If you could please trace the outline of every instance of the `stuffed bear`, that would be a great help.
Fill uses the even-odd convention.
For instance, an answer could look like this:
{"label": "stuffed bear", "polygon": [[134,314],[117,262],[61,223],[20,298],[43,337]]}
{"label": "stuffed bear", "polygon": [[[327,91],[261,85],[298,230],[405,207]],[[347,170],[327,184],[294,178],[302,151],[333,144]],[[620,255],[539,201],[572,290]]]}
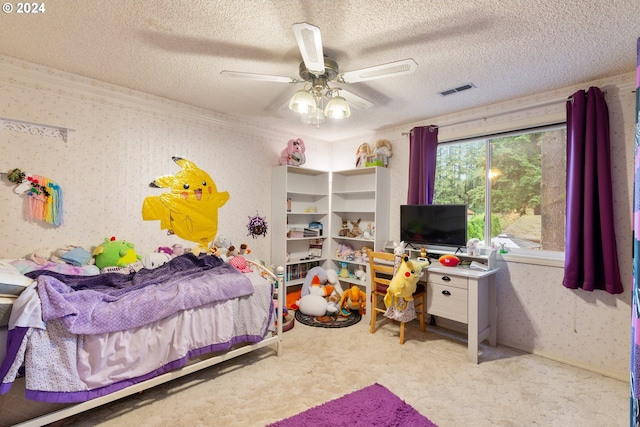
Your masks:
{"label": "stuffed bear", "polygon": [[306,162],[305,151],[306,151],[304,141],[299,138],[297,139],[293,139],[288,141],[287,147],[281,152],[280,159],[280,165],[285,165],[300,166]]}

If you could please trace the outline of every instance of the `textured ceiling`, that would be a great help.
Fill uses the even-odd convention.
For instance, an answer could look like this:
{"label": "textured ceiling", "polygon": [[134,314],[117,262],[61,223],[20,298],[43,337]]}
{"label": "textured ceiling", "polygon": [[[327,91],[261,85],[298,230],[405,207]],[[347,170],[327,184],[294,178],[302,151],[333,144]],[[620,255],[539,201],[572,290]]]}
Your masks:
{"label": "textured ceiling", "polygon": [[[297,0],[133,0],[45,0],[45,13],[28,15],[12,13],[0,15],[0,54],[216,111],[278,129],[290,136],[310,136],[329,141],[361,135],[374,130],[423,120],[436,116],[632,71],[636,64],[636,41],[640,33],[640,3],[636,0],[393,0]],[[285,107],[290,97],[301,85],[226,78],[220,75],[222,69],[296,77],[301,58],[291,26],[298,22],[308,22],[321,28],[325,55],[337,61],[343,72],[412,57],[419,66],[414,74],[351,84],[346,89],[376,104],[367,110],[352,109],[352,116],[344,121],[329,120],[318,128],[303,124]],[[442,98],[438,92],[471,82],[477,88]]]}

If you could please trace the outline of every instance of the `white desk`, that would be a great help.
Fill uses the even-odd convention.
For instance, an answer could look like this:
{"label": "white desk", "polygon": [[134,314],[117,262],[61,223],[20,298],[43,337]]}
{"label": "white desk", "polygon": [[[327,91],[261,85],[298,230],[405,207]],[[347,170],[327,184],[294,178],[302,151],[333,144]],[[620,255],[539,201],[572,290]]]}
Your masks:
{"label": "white desk", "polygon": [[478,364],[478,344],[487,338],[492,346],[496,346],[496,323],[497,317],[495,276],[499,269],[485,271],[477,270],[466,267],[445,267],[436,261],[429,266],[426,273],[427,287],[427,313],[462,323],[467,324],[468,340],[468,360],[474,363]]}

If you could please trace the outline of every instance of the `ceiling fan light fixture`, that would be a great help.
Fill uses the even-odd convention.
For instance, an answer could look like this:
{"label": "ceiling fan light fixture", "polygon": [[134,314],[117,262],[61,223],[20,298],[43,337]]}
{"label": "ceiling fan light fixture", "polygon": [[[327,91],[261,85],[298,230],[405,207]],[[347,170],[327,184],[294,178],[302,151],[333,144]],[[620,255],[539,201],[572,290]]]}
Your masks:
{"label": "ceiling fan light fixture", "polygon": [[289,109],[293,111],[301,114],[305,114],[314,113],[317,109],[315,100],[312,94],[307,91],[303,89],[299,89],[294,95],[291,99],[289,105]]}
{"label": "ceiling fan light fixture", "polygon": [[301,118],[301,122],[307,124],[312,124],[317,126],[315,127],[317,127],[325,121],[325,116],[323,113],[322,109],[317,108],[315,112],[306,114],[303,114]]}
{"label": "ceiling fan light fixture", "polygon": [[350,117],[350,109],[346,99],[339,95],[331,97],[326,106],[324,110],[324,116],[334,119],[344,119]]}

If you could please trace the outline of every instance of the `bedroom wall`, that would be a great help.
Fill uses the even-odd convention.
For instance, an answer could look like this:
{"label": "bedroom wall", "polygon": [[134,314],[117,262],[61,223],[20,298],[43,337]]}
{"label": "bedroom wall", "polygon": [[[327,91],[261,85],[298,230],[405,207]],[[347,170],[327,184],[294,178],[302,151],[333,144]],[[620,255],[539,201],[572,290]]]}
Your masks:
{"label": "bedroom wall", "polygon": [[[393,157],[389,160],[392,186],[390,208],[390,240],[399,240],[399,205],[406,203],[409,151],[407,134],[414,126],[440,125],[439,140],[444,141],[566,120],[565,99],[578,90],[596,86],[605,91],[610,115],[612,171],[617,244],[621,275],[625,291],[619,295],[610,295],[603,291],[586,292],[581,290],[568,290],[562,286],[563,272],[563,259],[528,259],[508,254],[500,259],[497,279],[498,317],[497,339],[498,343],[582,367],[627,381],[629,368],[632,253],[631,212],[633,193],[633,173],[635,110],[635,73],[632,72],[468,111],[461,111],[444,117],[436,117],[394,128],[375,130],[359,139],[336,142],[332,147],[335,153],[334,171],[353,167],[357,145],[363,142],[372,143],[381,138],[389,139],[393,145]],[[460,329],[461,325],[442,323],[454,329]]]}
{"label": "bedroom wall", "polygon": [[[193,160],[211,175],[220,191],[229,191],[231,198],[219,213],[219,232],[229,236],[235,243],[247,242],[258,259],[270,259],[270,237],[253,239],[247,233],[248,216],[259,214],[270,218],[270,172],[289,136],[274,130],[261,128],[222,115],[6,57],[0,57],[0,116],[73,128],[69,141],[0,129],[0,172],[16,167],[51,178],[64,188],[65,224],[58,228],[28,220],[24,198],[13,193],[14,186],[3,177],[0,183],[0,259],[26,256],[39,248],[56,248],[69,243],[92,247],[112,235],[134,242],[141,254],[178,242],[190,245],[160,229],[158,222],[141,221],[141,207],[144,197],[160,193],[147,185],[156,176],[175,173],[179,168],[170,159],[177,154]],[[501,260],[498,278],[498,342],[626,380],[628,376],[630,331],[631,220],[630,215],[633,185],[634,73],[630,73],[477,109],[437,117],[395,128],[375,129],[362,137],[333,143],[328,150],[325,142],[306,139],[308,168],[339,170],[353,168],[357,145],[386,137],[394,144],[391,161],[390,240],[399,238],[399,205],[407,200],[408,131],[414,126],[440,124],[440,141],[481,134],[510,125],[520,127],[564,117],[564,102],[558,102],[577,90],[594,85],[606,90],[611,119],[614,196],[620,266],[625,293],[613,297],[603,292],[568,291],[562,287],[562,262],[547,260],[542,265],[507,256]]]}
{"label": "bedroom wall", "polygon": [[[229,191],[230,199],[219,211],[218,233],[230,237],[234,244],[248,243],[256,259],[270,260],[270,235],[255,239],[248,235],[248,218],[257,214],[266,218],[269,227],[271,190],[270,169],[278,164],[279,154],[293,136],[243,123],[215,113],[36,65],[0,56],[0,117],[73,128],[67,142],[61,139],[0,129],[0,172],[18,167],[27,172],[48,177],[63,188],[64,224],[56,228],[44,222],[28,221],[26,196],[14,194],[14,186],[3,176],[0,185],[0,258],[24,257],[40,248],[58,248],[68,244],[81,245],[89,249],[111,236],[133,242],[138,252],[143,255],[174,243],[194,244],[166,234],[157,221],[143,221],[141,215],[142,202],[146,196],[159,194],[164,190],[149,188],[148,184],[158,176],[175,173],[180,169],[170,158],[177,154],[191,160],[210,174],[220,191]],[[326,168],[328,156],[320,142],[306,139],[308,167]]]}

